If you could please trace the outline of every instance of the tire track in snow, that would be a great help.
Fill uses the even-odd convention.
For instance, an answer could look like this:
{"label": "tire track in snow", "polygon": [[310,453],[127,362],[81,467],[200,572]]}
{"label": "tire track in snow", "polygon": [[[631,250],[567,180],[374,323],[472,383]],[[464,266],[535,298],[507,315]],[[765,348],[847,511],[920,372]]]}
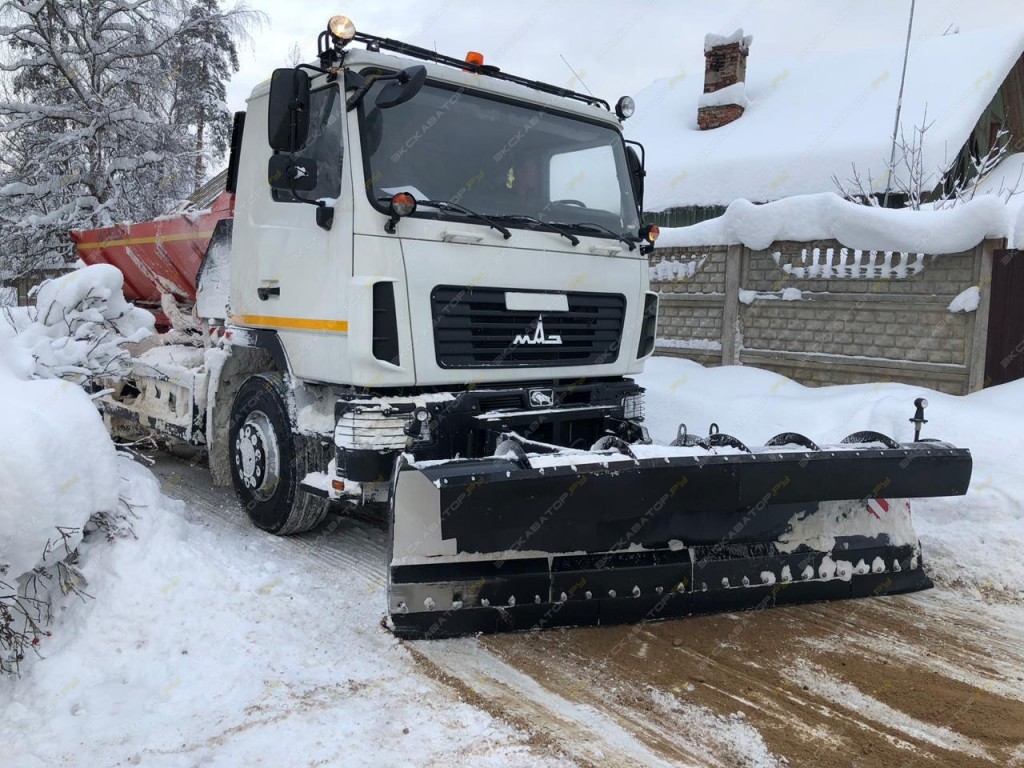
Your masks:
{"label": "tire track in snow", "polygon": [[348,576],[355,577],[369,599],[378,599],[383,613],[384,570],[386,554],[386,532],[368,523],[340,516],[331,516],[319,530],[295,536],[279,537],[260,531],[253,526],[239,505],[232,488],[214,486],[208,469],[202,465],[161,453],[155,455],[156,462],[151,468],[161,481],[163,494],[186,503],[193,516],[193,521],[245,536],[250,544],[275,553],[294,563],[299,552],[309,560],[324,566],[341,569]]}
{"label": "tire track in snow", "polygon": [[637,738],[632,728],[624,727],[620,719],[604,707],[567,698],[527,672],[509,665],[479,645],[475,639],[406,642],[428,672],[457,690],[473,703],[495,716],[541,736],[544,742],[555,745],[570,758],[584,766],[621,766],[628,768],[722,765],[716,761],[708,762],[709,755],[697,755],[663,744],[657,749]]}
{"label": "tire track in snow", "polygon": [[[405,643],[424,671],[487,712],[533,734],[532,742],[584,765],[648,765],[671,764],[769,766],[786,757],[791,764],[824,763],[840,757],[854,765],[872,765],[917,754],[937,767],[984,761],[1005,764],[1024,753],[1024,734],[1017,740],[989,722],[1000,719],[988,715],[1024,701],[1024,641],[1018,631],[1024,612],[1020,606],[986,606],[952,591],[937,590],[917,595],[813,605],[627,627],[583,629],[460,640]],[[213,487],[206,469],[162,456],[154,470],[168,481],[164,491],[201,512],[208,524],[230,529],[281,560],[299,558],[306,569],[336,568],[357,580],[367,599],[382,607],[386,533],[358,520],[339,518],[331,531],[281,539],[255,531],[239,508],[231,489]],[[892,680],[914,680],[912,669],[933,676],[919,692],[901,690]],[[840,699],[855,692],[871,706],[847,708]]]}

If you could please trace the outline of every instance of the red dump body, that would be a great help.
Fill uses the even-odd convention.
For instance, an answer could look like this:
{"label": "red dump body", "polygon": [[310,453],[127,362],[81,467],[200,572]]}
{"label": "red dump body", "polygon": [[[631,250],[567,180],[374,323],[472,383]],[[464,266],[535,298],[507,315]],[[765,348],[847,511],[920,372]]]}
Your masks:
{"label": "red dump body", "polygon": [[[79,257],[87,264],[107,263],[117,267],[124,276],[124,293],[127,299],[139,305],[159,310],[162,293],[168,293],[180,302],[195,302],[198,271],[217,222],[233,216],[234,195],[222,191],[209,210],[196,213],[191,212],[152,221],[87,230],[75,230],[70,233]],[[158,324],[164,319],[158,315]]]}

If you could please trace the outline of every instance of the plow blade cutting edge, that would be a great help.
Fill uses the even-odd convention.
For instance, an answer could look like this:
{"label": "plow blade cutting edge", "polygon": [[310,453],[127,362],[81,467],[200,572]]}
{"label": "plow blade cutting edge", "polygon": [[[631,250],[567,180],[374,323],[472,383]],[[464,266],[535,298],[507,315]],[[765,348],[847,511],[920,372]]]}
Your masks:
{"label": "plow blade cutting edge", "polygon": [[928,588],[907,499],[966,494],[973,466],[969,451],[937,442],[898,444],[890,441],[799,450],[768,448],[752,452],[710,453],[691,447],[655,449],[649,447],[637,456],[612,452],[526,456],[522,451],[484,459],[415,464],[399,459],[392,480],[387,608],[393,629],[399,636],[425,638],[573,625],[610,624],[783,604],[906,592]]}

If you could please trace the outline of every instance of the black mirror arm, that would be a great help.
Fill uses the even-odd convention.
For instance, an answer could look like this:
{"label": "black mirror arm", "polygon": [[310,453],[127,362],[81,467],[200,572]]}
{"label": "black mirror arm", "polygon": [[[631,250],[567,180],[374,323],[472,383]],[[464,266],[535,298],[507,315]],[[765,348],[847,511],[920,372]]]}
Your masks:
{"label": "black mirror arm", "polygon": [[318,73],[319,74],[331,74],[330,70],[319,67],[305,63],[296,65],[295,69],[307,69]]}
{"label": "black mirror arm", "polygon": [[321,200],[313,200],[302,197],[298,192],[295,186],[294,179],[290,179],[290,191],[294,198],[300,202],[316,206],[316,221],[317,225],[326,230],[330,230],[333,226],[334,212],[333,206],[329,206]]}
{"label": "black mirror arm", "polygon": [[408,82],[408,74],[403,81],[402,77],[403,71],[395,74],[384,75],[364,79],[353,94],[346,100],[346,111],[350,111],[359,105],[370,89],[375,83],[392,80],[397,80],[400,82]]}
{"label": "black mirror arm", "polygon": [[319,207],[323,207],[326,205],[322,201],[305,198],[300,195],[295,185],[295,178],[289,174],[289,190],[295,199],[301,202]]}
{"label": "black mirror arm", "polygon": [[327,69],[313,65],[307,64],[298,64],[295,69],[307,69],[316,73],[319,74],[327,75],[327,83],[333,83],[338,79],[339,68],[335,67],[327,68]]}

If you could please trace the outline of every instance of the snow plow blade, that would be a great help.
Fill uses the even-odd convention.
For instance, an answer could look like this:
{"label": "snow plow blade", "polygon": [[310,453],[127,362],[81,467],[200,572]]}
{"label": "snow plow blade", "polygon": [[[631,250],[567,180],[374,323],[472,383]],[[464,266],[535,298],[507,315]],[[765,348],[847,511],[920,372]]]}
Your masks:
{"label": "snow plow blade", "polygon": [[929,588],[906,499],[966,494],[973,466],[969,451],[937,442],[896,443],[886,438],[884,447],[873,440],[820,448],[806,440],[805,449],[769,447],[751,452],[710,453],[691,447],[656,449],[650,446],[630,446],[639,452],[539,455],[505,453],[491,458],[416,465],[400,458],[392,480],[388,582],[389,616],[394,633],[407,638],[433,638],[570,625],[613,624],[774,605],[906,592]]}

